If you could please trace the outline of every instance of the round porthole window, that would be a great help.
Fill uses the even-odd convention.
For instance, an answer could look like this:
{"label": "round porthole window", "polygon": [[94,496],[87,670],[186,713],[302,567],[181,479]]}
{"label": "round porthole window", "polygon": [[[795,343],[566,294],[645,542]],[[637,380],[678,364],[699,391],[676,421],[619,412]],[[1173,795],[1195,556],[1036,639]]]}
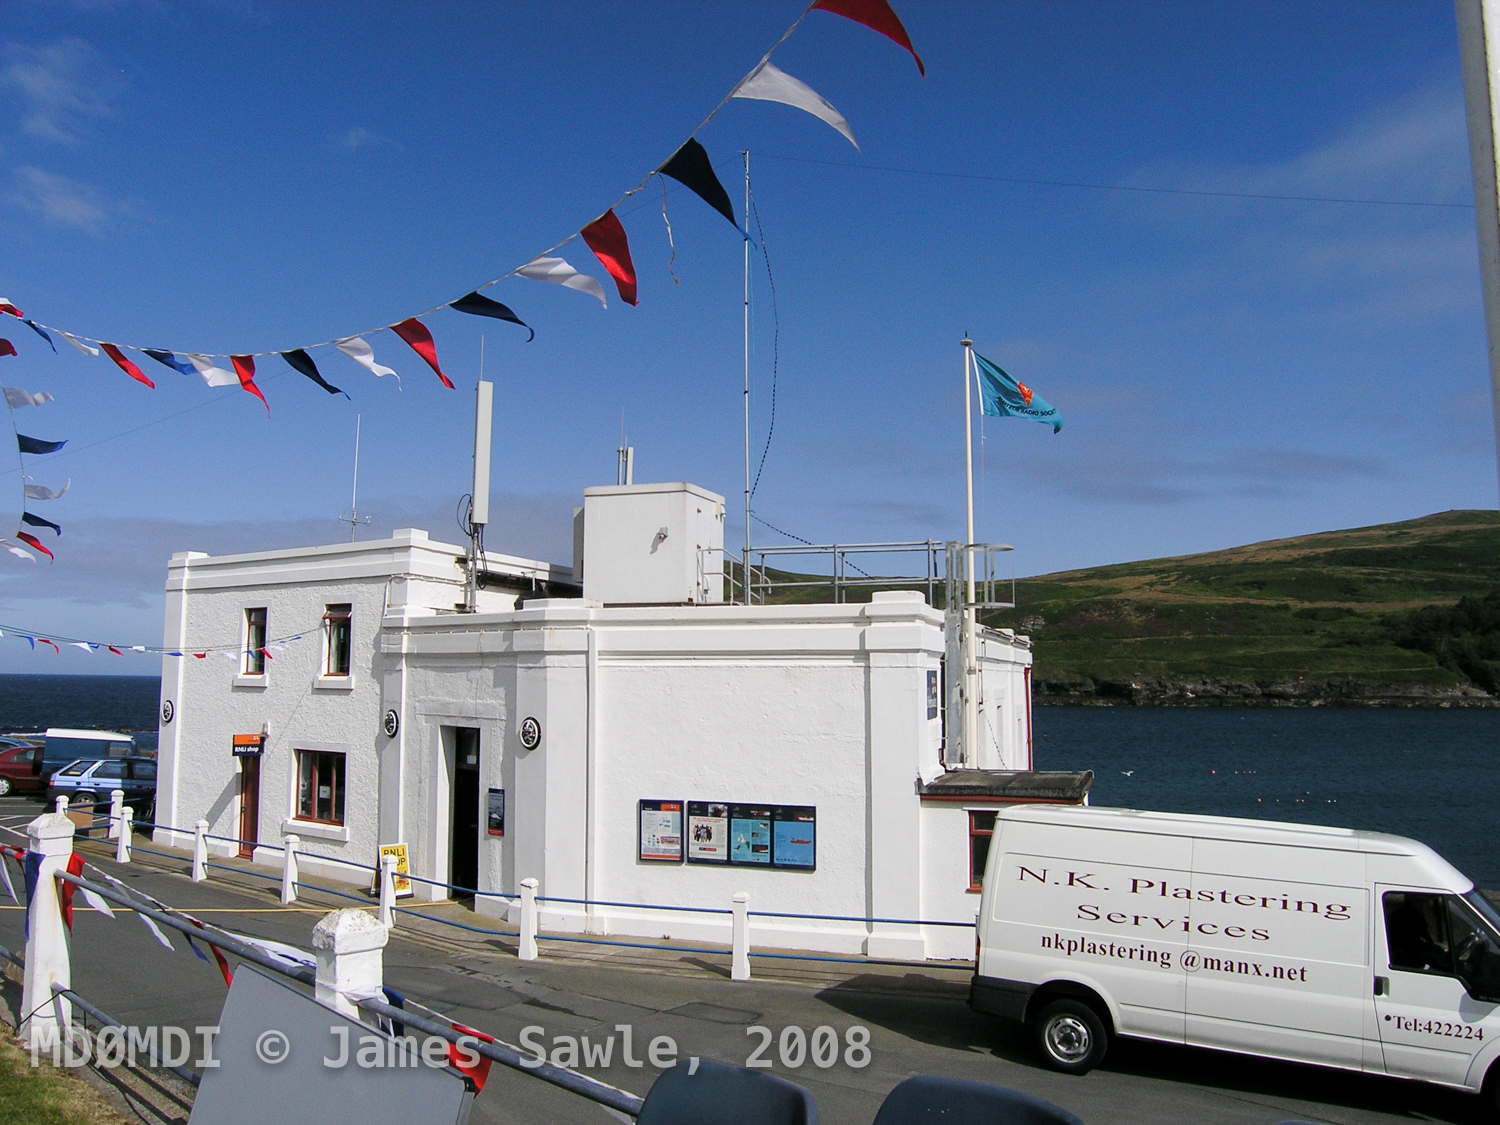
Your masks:
{"label": "round porthole window", "polygon": [[173,701],[169,699],[163,701],[161,705],[161,717],[163,724],[170,724],[174,716],[175,712]]}
{"label": "round porthole window", "polygon": [[526,717],[520,724],[518,733],[521,744],[527,750],[534,750],[539,746],[542,733],[540,723],[533,717]]}
{"label": "round porthole window", "polygon": [[386,711],[383,718],[383,729],[385,734],[389,737],[395,738],[399,730],[399,716],[396,710],[393,708]]}

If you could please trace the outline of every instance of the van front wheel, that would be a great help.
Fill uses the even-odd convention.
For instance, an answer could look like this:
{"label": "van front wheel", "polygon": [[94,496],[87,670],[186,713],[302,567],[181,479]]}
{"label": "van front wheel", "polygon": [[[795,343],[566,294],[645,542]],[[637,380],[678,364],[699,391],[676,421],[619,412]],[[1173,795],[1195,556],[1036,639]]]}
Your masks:
{"label": "van front wheel", "polygon": [[1049,1004],[1032,1023],[1033,1038],[1045,1064],[1052,1069],[1066,1073],[1083,1075],[1102,1062],[1108,1046],[1108,1033],[1102,1021],[1092,1008],[1080,1001],[1064,998]]}

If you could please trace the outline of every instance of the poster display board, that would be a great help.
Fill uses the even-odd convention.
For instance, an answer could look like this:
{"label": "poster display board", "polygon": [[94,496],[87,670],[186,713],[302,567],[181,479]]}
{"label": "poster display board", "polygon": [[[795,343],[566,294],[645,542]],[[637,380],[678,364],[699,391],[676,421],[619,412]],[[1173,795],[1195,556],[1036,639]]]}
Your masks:
{"label": "poster display board", "polygon": [[730,806],[730,859],[732,863],[769,866],[771,862],[771,842],[772,808],[739,804]]}
{"label": "poster display board", "polygon": [[927,720],[937,719],[939,715],[939,674],[937,669],[928,669],[926,673],[927,705]]}
{"label": "poster display board", "polygon": [[371,894],[378,894],[380,877],[379,870],[381,858],[388,854],[396,856],[396,861],[393,882],[394,890],[397,897],[414,896],[414,890],[409,877],[410,873],[408,847],[406,843],[397,844],[381,845],[378,850],[376,870],[371,890]]}
{"label": "poster display board", "polygon": [[773,813],[772,860],[774,866],[807,869],[816,868],[816,807],[784,806],[775,808]]}
{"label": "poster display board", "polygon": [[691,863],[727,863],[729,859],[729,805],[725,803],[702,802],[690,801],[687,805],[687,860]]}
{"label": "poster display board", "polygon": [[505,790],[501,788],[489,788],[487,798],[487,827],[488,835],[495,837],[503,837],[505,833]]}
{"label": "poster display board", "polygon": [[683,858],[683,802],[667,800],[639,800],[638,808],[639,840],[638,857],[641,861],[680,863]]}

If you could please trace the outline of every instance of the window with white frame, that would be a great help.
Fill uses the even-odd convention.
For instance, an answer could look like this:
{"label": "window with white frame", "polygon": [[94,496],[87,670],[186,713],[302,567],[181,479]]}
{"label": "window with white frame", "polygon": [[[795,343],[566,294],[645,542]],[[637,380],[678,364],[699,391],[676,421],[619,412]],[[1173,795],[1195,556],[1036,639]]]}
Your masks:
{"label": "window with white frame", "polygon": [[351,625],[352,608],[350,604],[330,604],[325,607],[324,624],[325,676],[346,676],[350,675],[352,630]]}
{"label": "window with white frame", "polygon": [[245,609],[245,618],[243,675],[263,675],[266,669],[267,607],[255,607]]}
{"label": "window with white frame", "polygon": [[297,796],[296,819],[340,826],[344,824],[346,754],[329,751],[296,750]]}

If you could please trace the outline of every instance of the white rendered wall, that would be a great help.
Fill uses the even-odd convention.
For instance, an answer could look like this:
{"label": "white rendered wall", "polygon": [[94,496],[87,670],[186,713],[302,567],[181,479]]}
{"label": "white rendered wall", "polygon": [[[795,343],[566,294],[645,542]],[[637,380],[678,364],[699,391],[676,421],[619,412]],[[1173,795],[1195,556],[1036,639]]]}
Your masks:
{"label": "white rendered wall", "polygon": [[583,593],[586,598],[606,604],[711,604],[723,601],[723,498],[688,483],[666,483],[586,488],[583,521]]}

